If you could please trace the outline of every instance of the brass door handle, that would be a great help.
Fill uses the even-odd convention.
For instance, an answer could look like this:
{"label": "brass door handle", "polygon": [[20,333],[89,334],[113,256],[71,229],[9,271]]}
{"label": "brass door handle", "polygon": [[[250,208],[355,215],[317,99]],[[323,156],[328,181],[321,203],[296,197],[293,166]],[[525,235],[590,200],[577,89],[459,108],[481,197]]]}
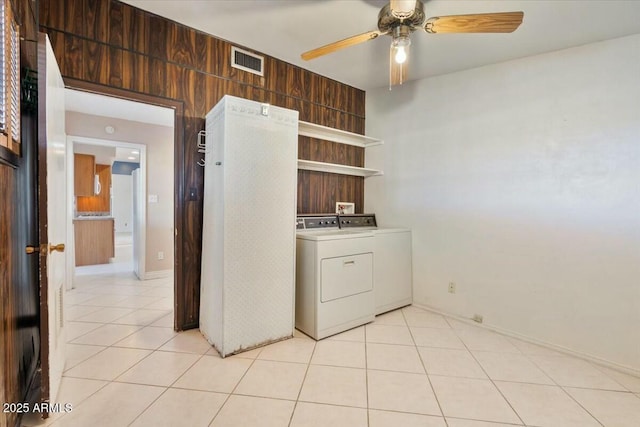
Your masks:
{"label": "brass door handle", "polygon": [[49,247],[49,252],[51,253],[55,251],[62,252],[64,252],[65,248],[65,244],[61,243],[60,244],[54,245],[50,244]]}
{"label": "brass door handle", "polygon": [[49,244],[41,244],[38,246],[27,246],[24,251],[28,254],[32,254],[38,252],[44,257],[47,253],[48,250],[50,254],[54,251],[64,252],[65,248],[64,244],[53,245]]}
{"label": "brass door handle", "polygon": [[41,253],[42,256],[46,255],[48,247],[48,245],[46,244],[42,244],[38,246],[26,246],[25,250],[26,254],[32,254],[37,252]]}

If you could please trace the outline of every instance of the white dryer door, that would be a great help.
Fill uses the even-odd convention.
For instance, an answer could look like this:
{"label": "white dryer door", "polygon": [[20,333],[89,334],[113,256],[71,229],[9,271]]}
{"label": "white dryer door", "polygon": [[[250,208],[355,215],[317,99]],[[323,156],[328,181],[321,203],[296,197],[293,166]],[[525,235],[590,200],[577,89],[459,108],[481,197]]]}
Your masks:
{"label": "white dryer door", "polygon": [[360,254],[340,257],[321,259],[321,301],[322,303],[373,290],[373,253]]}

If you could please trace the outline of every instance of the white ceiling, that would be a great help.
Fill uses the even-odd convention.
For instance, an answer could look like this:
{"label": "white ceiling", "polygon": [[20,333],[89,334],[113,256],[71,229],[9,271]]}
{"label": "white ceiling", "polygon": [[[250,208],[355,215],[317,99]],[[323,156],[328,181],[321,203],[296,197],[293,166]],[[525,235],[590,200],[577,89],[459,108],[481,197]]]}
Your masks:
{"label": "white ceiling", "polygon": [[[354,35],[377,29],[377,17],[379,10],[388,1],[382,0],[123,0],[127,3],[238,44],[365,90],[388,85],[388,59],[390,38],[386,36],[307,62],[299,59],[302,52]],[[432,35],[417,31],[412,36],[410,80],[453,72],[623,36],[640,33],[640,0],[490,0],[484,1],[462,0],[425,0],[425,12],[427,17],[435,16],[506,11],[524,11],[524,23],[513,34],[450,34]]]}
{"label": "white ceiling", "polygon": [[[65,111],[70,111],[143,123],[170,127],[174,127],[174,111],[168,108],[87,92],[70,89],[65,89]],[[74,153],[92,154],[96,156],[96,163],[112,165],[113,161],[131,162],[135,163],[139,162],[139,151],[128,147],[94,144],[89,144],[74,142]],[[104,136],[108,140],[108,135]]]}

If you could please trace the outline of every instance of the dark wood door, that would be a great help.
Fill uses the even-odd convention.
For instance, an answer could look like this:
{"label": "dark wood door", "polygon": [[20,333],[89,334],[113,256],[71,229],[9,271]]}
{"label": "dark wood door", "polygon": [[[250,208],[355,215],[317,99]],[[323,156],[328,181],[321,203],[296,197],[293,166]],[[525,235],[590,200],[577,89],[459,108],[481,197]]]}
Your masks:
{"label": "dark wood door", "polygon": [[[29,396],[29,387],[38,385],[37,377],[40,348],[39,281],[38,277],[39,257],[37,253],[28,256],[25,250],[26,246],[33,245],[37,246],[39,242],[37,207],[37,181],[38,177],[37,160],[37,113],[25,107],[24,102],[21,114],[22,123],[20,153],[15,153],[0,145],[0,314],[2,318],[0,322],[0,403],[23,403],[35,399],[40,399],[38,395]],[[20,415],[16,410],[0,413],[0,426],[15,426]]]}

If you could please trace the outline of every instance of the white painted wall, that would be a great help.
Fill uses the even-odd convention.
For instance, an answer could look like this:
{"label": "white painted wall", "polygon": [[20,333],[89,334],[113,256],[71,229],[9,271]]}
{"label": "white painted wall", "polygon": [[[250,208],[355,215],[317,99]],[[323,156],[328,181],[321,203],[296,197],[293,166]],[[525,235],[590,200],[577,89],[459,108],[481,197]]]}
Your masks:
{"label": "white painted wall", "polygon": [[[365,211],[377,212],[380,223],[410,226],[413,230],[414,302],[465,317],[482,314],[485,324],[640,371],[640,35],[623,38],[413,82],[392,90],[367,91],[367,134],[385,139],[384,152],[367,151],[367,166],[382,168],[386,175],[365,180]],[[457,294],[446,292],[449,281],[457,282]]]}
{"label": "white painted wall", "polygon": [[115,228],[115,232],[133,232],[132,186],[132,176],[128,175],[112,174],[112,215],[114,216]]}

